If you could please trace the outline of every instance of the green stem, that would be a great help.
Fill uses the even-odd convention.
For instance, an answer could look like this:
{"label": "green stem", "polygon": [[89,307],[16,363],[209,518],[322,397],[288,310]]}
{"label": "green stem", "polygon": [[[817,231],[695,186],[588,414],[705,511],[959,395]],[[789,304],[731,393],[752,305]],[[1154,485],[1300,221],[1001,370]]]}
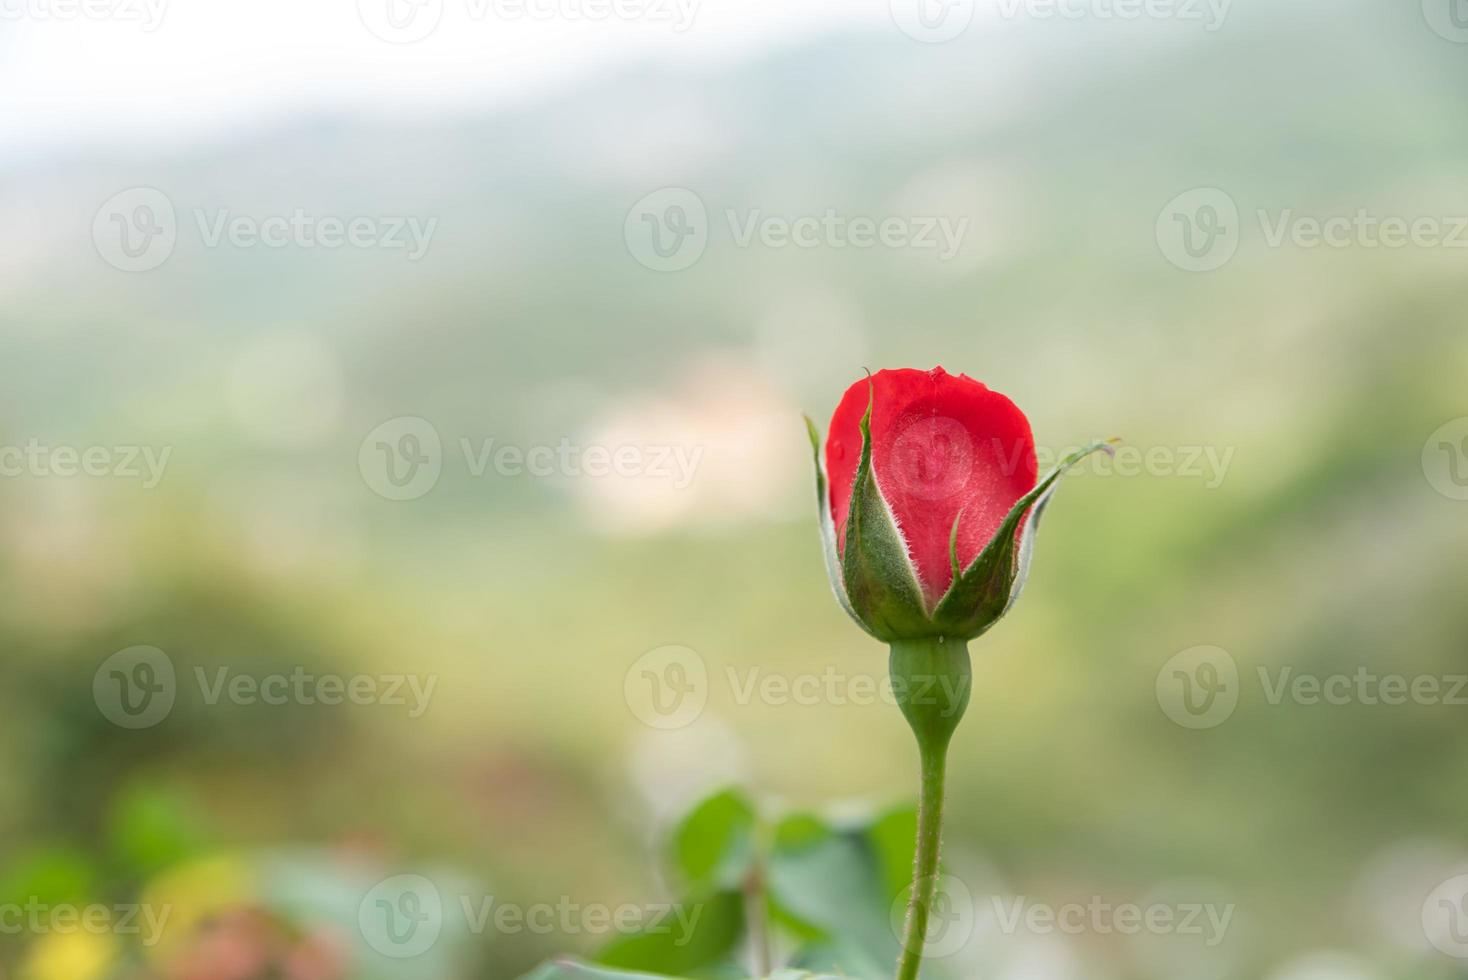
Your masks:
{"label": "green stem", "polygon": [[897,975],[900,980],[917,980],[937,883],[943,814],[946,753],[946,748],[920,754],[922,771],[913,885],[908,911],[902,954]]}
{"label": "green stem", "polygon": [[967,706],[971,687],[971,669],[966,642],[938,637],[893,642],[890,665],[897,700],[917,739],[921,769],[920,797],[913,884],[896,980],[918,980],[929,922],[938,883],[947,753],[951,737]]}
{"label": "green stem", "polygon": [[754,866],[744,884],[746,916],[755,977],[764,978],[770,973],[772,960],[767,915],[768,900],[765,889],[763,864],[757,858]]}

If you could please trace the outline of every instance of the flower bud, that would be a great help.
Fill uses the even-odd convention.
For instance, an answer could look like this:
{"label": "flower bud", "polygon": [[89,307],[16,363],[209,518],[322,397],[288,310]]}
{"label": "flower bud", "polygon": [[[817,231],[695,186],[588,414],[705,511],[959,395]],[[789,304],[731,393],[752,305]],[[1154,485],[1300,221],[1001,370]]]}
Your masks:
{"label": "flower bud", "polygon": [[939,636],[968,640],[990,628],[1017,600],[1027,575],[1038,520],[1063,473],[1095,450],[1111,451],[1108,443],[1095,443],[1069,456],[1040,480],[1029,421],[1007,397],[964,375],[951,376],[940,367],[926,372],[912,369],[884,370],[849,387],[833,415],[822,456],[819,433],[807,419],[815,455],[822,536],[831,584],[845,610],[870,634],[883,641]]}

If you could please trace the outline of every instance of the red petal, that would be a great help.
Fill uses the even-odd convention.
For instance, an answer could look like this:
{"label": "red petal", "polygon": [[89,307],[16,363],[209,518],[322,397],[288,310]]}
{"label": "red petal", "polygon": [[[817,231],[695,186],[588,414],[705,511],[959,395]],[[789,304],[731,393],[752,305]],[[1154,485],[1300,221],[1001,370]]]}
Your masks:
{"label": "red petal", "polygon": [[1014,504],[1036,485],[1037,469],[1033,438],[1027,418],[1007,397],[964,375],[952,376],[939,367],[927,372],[911,369],[884,370],[849,387],[832,417],[826,447],[826,463],[839,550],[844,554],[846,521],[861,450],[860,422],[872,391],[872,453],[876,483],[891,507],[910,551],[930,605],[945,593],[953,577],[948,547],[952,528],[962,509],[957,546],[959,561],[965,568],[987,545]]}

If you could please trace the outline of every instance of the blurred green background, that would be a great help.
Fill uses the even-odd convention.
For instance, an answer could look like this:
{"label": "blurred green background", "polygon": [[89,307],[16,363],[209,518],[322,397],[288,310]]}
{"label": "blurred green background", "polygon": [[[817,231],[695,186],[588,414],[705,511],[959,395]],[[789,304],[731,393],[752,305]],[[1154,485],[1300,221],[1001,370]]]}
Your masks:
{"label": "blurred green background", "polygon": [[[1468,53],[1410,4],[1237,0],[1220,30],[1157,20],[986,19],[947,44],[920,43],[889,23],[804,36],[735,61],[628,67],[446,120],[319,113],[239,126],[200,145],[19,155],[0,167],[0,444],[169,449],[162,480],[7,472],[0,489],[0,907],[170,908],[160,934],[0,927],[0,974],[18,980],[515,978],[559,951],[591,956],[613,936],[604,928],[451,930],[423,957],[383,957],[358,924],[359,907],[384,878],[426,874],[443,892],[516,905],[658,903],[679,895],[666,864],[668,827],[698,798],[726,784],[744,785],[771,819],[797,811],[858,820],[914,797],[917,765],[905,723],[891,704],[742,694],[752,678],[882,678],[886,656],[832,602],[821,564],[802,411],[824,424],[840,393],[867,368],[944,365],[1011,395],[1052,453],[1106,435],[1155,457],[1131,475],[1089,468],[1067,481],[1046,519],[1028,592],[1013,614],[974,646],[976,691],[952,753],[947,867],[973,890],[972,939],[932,968],[950,978],[1443,978],[1468,975],[1468,962],[1436,949],[1422,919],[1432,889],[1468,868],[1468,705],[1272,702],[1259,674],[1453,676],[1468,673],[1468,447],[1450,423],[1468,414],[1468,252],[1450,247],[1272,247],[1257,215],[1468,216]],[[206,247],[192,215],[225,207],[238,214],[410,215],[438,219],[429,252]],[[1175,901],[1163,894],[1234,908],[1224,940],[1003,929],[991,897],[1042,904]],[[969,220],[960,252],[737,244],[724,214],[944,217]],[[476,473],[462,446],[677,446],[701,454],[687,487],[659,477]],[[211,703],[194,672],[234,675],[412,676],[435,685],[421,714],[397,704]],[[110,267],[88,234],[102,201],[134,186],[161,188],[178,211],[178,244],[164,265],[139,274]],[[1239,207],[1237,255],[1206,273],[1180,270],[1159,237],[1170,201],[1195,188],[1219,188]],[[687,269],[660,273],[629,248],[637,203],[662,188],[690,189],[707,209],[708,247]],[[172,711],[147,728],[116,725],[93,689],[104,660],[137,645],[158,648],[177,671]],[[1237,709],[1212,727],[1186,728],[1165,711],[1170,658],[1201,645],[1222,647],[1237,666]],[[413,500],[387,500],[370,433],[402,417],[426,420],[440,441],[438,481]],[[705,670],[678,725],[651,725],[641,657],[674,645]]]}

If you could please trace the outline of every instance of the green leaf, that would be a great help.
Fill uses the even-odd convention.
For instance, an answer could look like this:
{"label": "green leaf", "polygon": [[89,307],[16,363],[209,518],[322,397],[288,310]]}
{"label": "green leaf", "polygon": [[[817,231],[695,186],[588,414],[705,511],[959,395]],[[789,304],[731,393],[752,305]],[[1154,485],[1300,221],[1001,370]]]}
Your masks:
{"label": "green leaf", "polygon": [[880,814],[867,830],[867,838],[876,856],[886,895],[898,896],[911,885],[917,834],[917,812],[914,806],[904,804]]}
{"label": "green leaf", "polygon": [[701,898],[677,903],[665,918],[652,920],[640,931],[623,935],[613,940],[598,953],[595,959],[599,965],[677,975],[688,975],[725,962],[734,954],[743,934],[745,924],[744,895],[737,891],[720,891]]}
{"label": "green leaf", "polygon": [[802,959],[794,965],[827,970],[838,967],[861,977],[872,962],[889,964],[896,959],[898,943],[890,928],[890,906],[894,896],[888,894],[877,856],[863,830],[840,830],[811,815],[794,815],[778,825],[768,867],[769,893],[782,911],[807,927],[797,931],[813,942],[809,949],[818,950],[826,959]]}
{"label": "green leaf", "polygon": [[756,811],[753,805],[743,793],[736,789],[726,789],[702,801],[684,819],[673,833],[673,854],[675,863],[693,890],[699,892],[721,889],[739,889],[750,874],[755,862]]}
{"label": "green leaf", "polygon": [[666,976],[641,972],[633,972],[596,967],[576,960],[567,959],[547,963],[521,978],[521,980],[667,980]]}
{"label": "green leaf", "polygon": [[[1015,504],[989,543],[960,577],[955,579],[935,610],[933,621],[943,634],[970,639],[982,634],[1011,608],[1022,590],[1028,575],[1039,518],[1057,488],[1060,477],[1086,457],[1100,450],[1110,451],[1110,442],[1095,442],[1067,457]],[[1025,528],[1021,534],[1015,534],[1023,520]]]}
{"label": "green leaf", "polygon": [[886,641],[904,637],[928,635],[934,632],[928,619],[922,589],[907,547],[889,507],[878,486],[873,469],[870,425],[873,408],[872,397],[860,424],[862,448],[847,520],[842,570],[847,594],[858,618],[876,638]]}
{"label": "green leaf", "polygon": [[[802,948],[792,957],[791,966],[801,968],[801,972],[789,971],[795,976],[805,977],[884,978],[892,973],[896,955],[878,957],[860,945],[845,940],[834,940],[813,943]],[[816,970],[820,973],[809,973],[804,970]]]}
{"label": "green leaf", "polygon": [[[679,980],[661,975],[608,969],[592,966],[579,961],[566,959],[544,964],[531,973],[524,976],[521,980]],[[778,969],[765,980],[846,980],[846,977],[829,974],[819,974],[797,969]]]}

